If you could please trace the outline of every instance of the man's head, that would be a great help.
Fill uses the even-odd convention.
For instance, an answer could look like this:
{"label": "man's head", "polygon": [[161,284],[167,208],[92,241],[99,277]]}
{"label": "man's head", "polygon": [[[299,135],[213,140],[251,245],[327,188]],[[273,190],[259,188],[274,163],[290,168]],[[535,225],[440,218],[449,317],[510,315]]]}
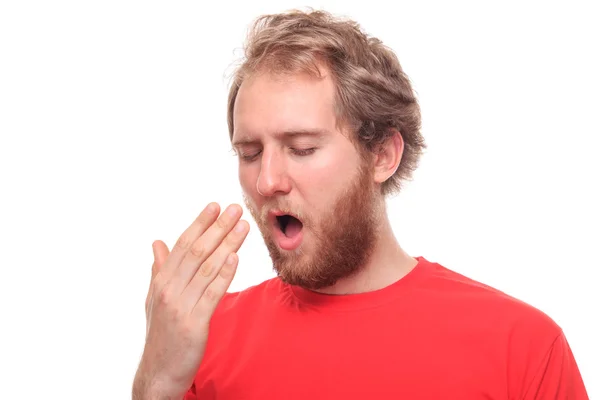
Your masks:
{"label": "man's head", "polygon": [[420,131],[420,111],[411,87],[395,56],[376,39],[365,36],[354,22],[335,19],[325,12],[291,13],[259,17],[249,35],[244,62],[236,72],[230,94],[228,109],[228,123],[233,146],[239,157],[239,176],[246,202],[262,233],[279,276],[285,281],[312,289],[322,288],[356,272],[366,263],[376,244],[384,212],[384,196],[400,189],[402,180],[409,179],[425,146]]}

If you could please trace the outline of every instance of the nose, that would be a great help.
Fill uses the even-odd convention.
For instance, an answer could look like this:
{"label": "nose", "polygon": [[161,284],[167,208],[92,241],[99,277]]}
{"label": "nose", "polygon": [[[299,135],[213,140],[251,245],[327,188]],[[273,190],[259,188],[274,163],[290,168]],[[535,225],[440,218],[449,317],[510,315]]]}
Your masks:
{"label": "nose", "polygon": [[257,189],[258,193],[265,197],[271,197],[277,194],[287,194],[291,190],[291,186],[283,156],[274,151],[268,151],[264,148],[261,159],[261,167],[257,182]]}

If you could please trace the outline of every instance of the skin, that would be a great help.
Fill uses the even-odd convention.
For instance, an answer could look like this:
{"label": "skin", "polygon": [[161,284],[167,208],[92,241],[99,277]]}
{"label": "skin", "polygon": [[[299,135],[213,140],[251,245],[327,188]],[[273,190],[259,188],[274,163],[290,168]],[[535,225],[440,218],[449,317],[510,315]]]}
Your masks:
{"label": "skin", "polygon": [[[378,154],[368,158],[368,164],[363,168],[367,176],[361,176],[359,168],[363,162],[359,151],[350,139],[351,133],[337,122],[334,110],[334,82],[323,67],[324,79],[316,79],[306,74],[279,75],[259,74],[245,81],[240,87],[234,109],[234,131],[232,143],[239,156],[239,179],[244,193],[246,204],[255,219],[268,245],[273,233],[264,221],[266,212],[274,208],[289,209],[298,213],[305,224],[301,251],[288,251],[268,246],[275,263],[274,268],[282,277],[287,277],[291,269],[307,271],[311,268],[320,268],[318,264],[323,255],[335,250],[336,241],[323,245],[324,239],[337,233],[341,236],[353,229],[363,229],[367,224],[356,227],[355,214],[373,213],[374,237],[368,248],[362,248],[371,255],[354,268],[350,275],[339,279],[332,285],[307,287],[312,290],[332,294],[345,294],[376,290],[395,282],[411,270],[418,262],[403,251],[395,239],[385,211],[385,199],[380,193],[380,185],[394,173],[400,163],[403,147],[401,135],[397,132]],[[361,189],[369,198],[362,201],[369,207],[355,207],[349,214],[342,211],[336,220],[330,215],[341,199],[353,195],[351,188],[358,181],[362,181]],[[318,131],[320,135],[302,134],[287,135],[286,132],[310,132]],[[324,271],[335,268],[334,264],[320,269]],[[325,231],[331,235],[319,235]]]}
{"label": "skin", "polygon": [[207,342],[210,320],[216,307],[233,279],[238,261],[236,253],[245,239],[249,230],[248,222],[241,220],[242,210],[239,205],[231,205],[219,216],[220,206],[211,202],[179,238],[171,252],[163,241],[154,241],[153,246],[154,258],[151,281],[146,301],[147,330],[145,348],[133,383],[132,394],[133,399],[181,399],[189,388],[200,365]]}
{"label": "skin", "polygon": [[[333,82],[324,69],[325,78],[318,80],[303,74],[285,76],[257,75],[242,84],[234,110],[235,129],[233,143],[240,157],[239,176],[246,203],[255,218],[267,243],[270,233],[261,222],[265,213],[274,207],[284,207],[298,213],[306,221],[301,252],[281,251],[284,260],[279,266],[281,272],[296,267],[308,273],[319,264],[320,257],[335,247],[335,241],[326,246],[319,245],[319,235],[341,233],[352,225],[352,214],[332,212],[345,211],[353,204],[341,202],[344,197],[357,200],[354,205],[361,215],[369,215],[368,223],[376,227],[368,246],[368,256],[348,275],[335,280],[334,284],[313,289],[323,293],[336,294],[356,293],[380,289],[402,278],[418,263],[404,252],[395,239],[385,209],[385,199],[380,193],[380,185],[394,173],[400,162],[404,145],[401,136],[397,131],[377,155],[363,159],[350,139],[350,134],[337,125],[333,106],[334,94]],[[145,348],[133,383],[132,394],[134,399],[180,399],[190,387],[202,361],[208,336],[210,319],[234,277],[238,261],[237,252],[248,234],[249,224],[241,219],[243,208],[233,203],[221,215],[219,205],[211,202],[180,237],[171,252],[160,239],[153,243],[154,260],[151,281],[146,301],[147,334]],[[319,131],[320,135],[283,135],[291,131]],[[327,228],[325,223],[341,227],[338,231]],[[314,152],[297,150],[316,148]],[[284,265],[286,259],[295,261]],[[331,224],[333,216],[339,218]]]}

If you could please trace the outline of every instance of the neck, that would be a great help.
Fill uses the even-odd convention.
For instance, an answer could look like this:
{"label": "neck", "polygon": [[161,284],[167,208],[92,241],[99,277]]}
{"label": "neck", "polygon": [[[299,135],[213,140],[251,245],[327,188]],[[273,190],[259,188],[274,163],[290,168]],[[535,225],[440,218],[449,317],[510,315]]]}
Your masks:
{"label": "neck", "polygon": [[417,260],[412,257],[402,249],[395,237],[384,206],[383,211],[380,219],[378,235],[372,255],[364,266],[355,275],[341,279],[332,286],[318,290],[317,292],[327,294],[338,295],[362,293],[381,289],[390,285],[399,280],[411,271],[417,264]]}

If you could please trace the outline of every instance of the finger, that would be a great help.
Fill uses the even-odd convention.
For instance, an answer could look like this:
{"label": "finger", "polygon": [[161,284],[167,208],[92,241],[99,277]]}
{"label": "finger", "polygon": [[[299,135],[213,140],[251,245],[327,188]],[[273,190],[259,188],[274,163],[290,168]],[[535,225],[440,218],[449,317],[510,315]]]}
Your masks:
{"label": "finger", "polygon": [[192,310],[192,318],[197,319],[203,323],[208,324],[217,306],[227,291],[235,275],[238,263],[238,255],[232,252],[227,258],[225,265],[219,269],[219,272],[216,277],[208,286]]}
{"label": "finger", "polygon": [[170,252],[167,246],[164,242],[158,240],[153,243],[153,251],[154,259],[153,268],[153,272],[152,276],[154,278],[166,260]]}
{"label": "finger", "polygon": [[219,246],[198,269],[196,273],[182,293],[182,299],[185,309],[191,310],[196,304],[207,288],[219,273],[226,261],[229,255],[235,253],[239,250],[249,231],[249,225],[245,220],[240,220]]}
{"label": "finger", "polygon": [[153,257],[154,257],[152,267],[151,279],[145,303],[146,312],[148,312],[148,308],[150,300],[152,289],[152,282],[155,278],[162,265],[167,257],[169,253],[168,247],[161,241],[159,240],[152,243]]}
{"label": "finger", "polygon": [[151,279],[154,279],[156,276],[160,266],[162,264],[159,260],[159,252],[157,248],[158,246],[158,241],[156,241],[152,243],[153,258],[153,261],[151,273]]}
{"label": "finger", "polygon": [[146,298],[145,303],[146,316],[148,316],[148,312],[150,304],[151,299],[152,287],[152,281],[154,277],[154,271],[157,269],[156,264],[156,260],[155,260],[152,265],[152,276]]}
{"label": "finger", "polygon": [[214,252],[224,239],[235,226],[242,214],[242,210],[240,206],[236,204],[231,204],[221,215],[206,231],[202,236],[195,241],[185,256],[180,266],[169,282],[170,290],[177,294],[181,294],[192,279],[200,266]]}
{"label": "finger", "polygon": [[219,215],[220,207],[218,204],[213,202],[207,205],[194,221],[184,232],[177,241],[161,269],[161,274],[164,278],[167,282],[178,267],[193,244],[214,222]]}

